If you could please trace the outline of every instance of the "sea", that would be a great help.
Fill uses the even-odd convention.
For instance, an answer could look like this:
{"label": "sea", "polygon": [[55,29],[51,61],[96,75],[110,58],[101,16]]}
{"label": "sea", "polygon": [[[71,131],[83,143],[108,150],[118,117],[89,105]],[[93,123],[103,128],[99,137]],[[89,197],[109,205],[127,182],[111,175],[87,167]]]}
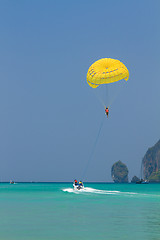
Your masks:
{"label": "sea", "polygon": [[100,240],[160,240],[160,184],[130,184],[100,183],[84,183],[85,188],[81,191],[74,191],[71,183],[18,183],[14,184],[4,183],[0,183],[0,240]]}

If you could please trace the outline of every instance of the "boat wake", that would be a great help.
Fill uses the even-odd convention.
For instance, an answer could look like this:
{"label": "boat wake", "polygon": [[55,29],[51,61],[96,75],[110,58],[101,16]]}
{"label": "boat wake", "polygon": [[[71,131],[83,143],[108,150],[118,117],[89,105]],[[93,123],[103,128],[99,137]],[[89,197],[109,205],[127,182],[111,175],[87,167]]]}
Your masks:
{"label": "boat wake", "polygon": [[73,188],[69,188],[63,189],[64,192],[75,193],[75,194],[88,193],[98,194],[111,195],[120,195],[124,194],[131,195],[137,194],[138,193],[128,192],[112,191],[105,190],[101,190],[88,187],[84,187],[84,189],[78,190],[74,190]]}

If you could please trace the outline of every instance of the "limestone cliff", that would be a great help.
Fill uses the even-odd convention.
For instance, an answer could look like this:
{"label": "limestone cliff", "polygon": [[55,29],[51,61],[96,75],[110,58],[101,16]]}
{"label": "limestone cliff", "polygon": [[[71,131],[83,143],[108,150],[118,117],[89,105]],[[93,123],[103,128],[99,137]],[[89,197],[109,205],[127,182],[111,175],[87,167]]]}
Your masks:
{"label": "limestone cliff", "polygon": [[148,149],[142,161],[143,166],[144,178],[144,179],[148,179],[151,180],[151,178],[154,179],[156,179],[156,181],[160,181],[158,175],[158,171],[160,175],[159,169],[160,171],[160,139],[154,146]]}

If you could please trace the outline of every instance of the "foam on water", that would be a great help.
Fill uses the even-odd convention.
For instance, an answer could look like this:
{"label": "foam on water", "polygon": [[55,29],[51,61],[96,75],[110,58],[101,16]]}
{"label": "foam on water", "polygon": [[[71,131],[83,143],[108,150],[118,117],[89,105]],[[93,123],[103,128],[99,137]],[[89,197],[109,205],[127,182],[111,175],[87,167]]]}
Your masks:
{"label": "foam on water", "polygon": [[86,188],[79,190],[74,190],[73,188],[69,188],[61,189],[65,192],[74,193],[76,194],[85,193],[102,194],[107,195],[119,195],[121,194],[134,195],[138,193],[131,192],[127,192],[115,191],[101,190],[88,187],[84,187]]}

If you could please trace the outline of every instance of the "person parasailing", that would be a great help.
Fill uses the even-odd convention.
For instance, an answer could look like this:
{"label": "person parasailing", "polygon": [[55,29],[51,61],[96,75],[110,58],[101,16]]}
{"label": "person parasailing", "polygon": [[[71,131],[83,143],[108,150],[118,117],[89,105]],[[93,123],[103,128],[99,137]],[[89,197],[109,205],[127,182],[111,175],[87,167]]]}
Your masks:
{"label": "person parasailing", "polygon": [[107,116],[108,119],[109,111],[108,107],[107,106],[105,109],[105,113]]}
{"label": "person parasailing", "polygon": [[[107,87],[111,84],[113,83],[114,84],[118,81],[123,80],[128,81],[129,77],[129,72],[126,66],[120,61],[116,59],[107,58],[103,58],[96,61],[89,67],[86,78],[87,82],[90,87],[94,89],[98,87],[99,86],[105,85]],[[107,119],[109,115],[109,111],[108,107],[105,107],[108,103],[106,103],[104,105],[104,101],[101,101],[101,104],[102,103],[105,108],[105,114],[107,115]],[[107,97],[107,102],[108,102],[108,96]],[[106,91],[106,95],[109,95],[107,93]]]}

